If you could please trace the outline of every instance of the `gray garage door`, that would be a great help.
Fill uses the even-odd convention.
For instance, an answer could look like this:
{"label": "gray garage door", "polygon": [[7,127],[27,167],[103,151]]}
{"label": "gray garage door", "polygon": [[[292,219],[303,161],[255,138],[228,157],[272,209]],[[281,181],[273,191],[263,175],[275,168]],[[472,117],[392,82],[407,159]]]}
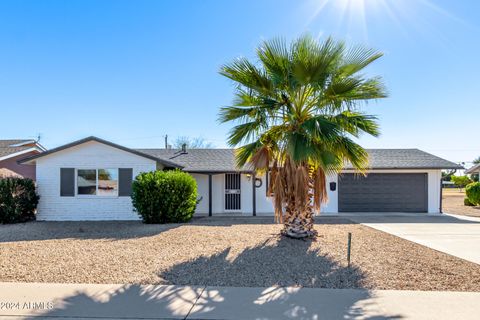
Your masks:
{"label": "gray garage door", "polygon": [[380,173],[373,173],[365,177],[353,174],[343,174],[339,176],[339,212],[426,212],[428,195],[427,188],[427,174],[419,173],[406,173],[402,174]]}

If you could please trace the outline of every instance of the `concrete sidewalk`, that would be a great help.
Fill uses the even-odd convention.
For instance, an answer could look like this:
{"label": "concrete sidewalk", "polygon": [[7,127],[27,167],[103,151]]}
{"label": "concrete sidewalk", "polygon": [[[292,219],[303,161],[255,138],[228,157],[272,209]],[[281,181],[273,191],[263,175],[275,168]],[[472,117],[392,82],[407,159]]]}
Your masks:
{"label": "concrete sidewalk", "polygon": [[480,293],[403,291],[293,288],[255,288],[164,286],[73,284],[6,283],[0,283],[0,319],[47,319],[52,318],[71,319],[478,319],[478,305],[480,301]]}
{"label": "concrete sidewalk", "polygon": [[477,218],[446,214],[438,215],[418,215],[402,216],[385,214],[382,216],[375,216],[359,214],[355,215],[351,214],[348,218],[356,222],[394,235],[399,237],[451,255],[473,262],[480,264],[480,219]]}

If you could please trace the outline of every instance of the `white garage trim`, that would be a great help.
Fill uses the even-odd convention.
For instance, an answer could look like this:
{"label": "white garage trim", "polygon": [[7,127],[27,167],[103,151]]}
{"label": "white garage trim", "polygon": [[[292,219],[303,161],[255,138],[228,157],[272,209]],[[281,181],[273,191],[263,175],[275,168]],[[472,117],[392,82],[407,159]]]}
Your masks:
{"label": "white garage trim", "polygon": [[[440,209],[441,185],[441,169],[429,170],[412,170],[405,169],[401,170],[371,170],[366,173],[372,173],[426,173],[427,175],[428,198],[427,203],[428,208],[427,212],[430,214],[439,214],[441,210]],[[352,173],[352,170],[344,170],[343,173]],[[337,199],[337,213],[338,211],[338,197]]]}

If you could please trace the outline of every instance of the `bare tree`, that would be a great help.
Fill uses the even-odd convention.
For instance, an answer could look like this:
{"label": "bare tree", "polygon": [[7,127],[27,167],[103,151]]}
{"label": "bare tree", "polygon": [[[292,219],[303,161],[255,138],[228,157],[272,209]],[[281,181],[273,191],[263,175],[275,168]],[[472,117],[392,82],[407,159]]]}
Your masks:
{"label": "bare tree", "polygon": [[195,137],[181,136],[176,138],[174,142],[173,147],[176,149],[181,149],[182,145],[186,144],[187,149],[196,149],[209,148],[213,148],[213,144],[205,140],[204,138],[200,137]]}

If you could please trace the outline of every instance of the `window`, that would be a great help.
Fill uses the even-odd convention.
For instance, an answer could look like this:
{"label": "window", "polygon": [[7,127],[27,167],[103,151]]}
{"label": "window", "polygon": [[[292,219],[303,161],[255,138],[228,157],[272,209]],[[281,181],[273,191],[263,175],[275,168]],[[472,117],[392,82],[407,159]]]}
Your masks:
{"label": "window", "polygon": [[77,195],[87,195],[110,196],[118,196],[118,169],[77,169]]}
{"label": "window", "polygon": [[95,195],[96,193],[96,170],[92,170],[90,169],[86,170],[82,169],[80,170],[79,168],[77,178],[77,183],[78,195]]}
{"label": "window", "polygon": [[114,196],[118,195],[118,170],[114,169],[98,169],[98,196]]}

